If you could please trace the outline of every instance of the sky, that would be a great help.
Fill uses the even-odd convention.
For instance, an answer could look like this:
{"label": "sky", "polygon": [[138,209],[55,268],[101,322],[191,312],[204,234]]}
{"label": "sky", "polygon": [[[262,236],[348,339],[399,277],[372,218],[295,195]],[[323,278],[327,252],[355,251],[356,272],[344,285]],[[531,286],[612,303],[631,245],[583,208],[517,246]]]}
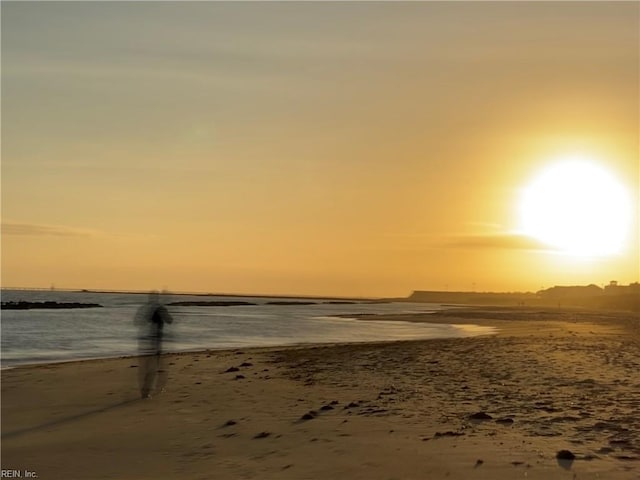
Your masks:
{"label": "sky", "polygon": [[[403,296],[421,290],[533,291],[557,285],[639,281],[640,273],[638,218],[640,170],[639,115],[640,4],[633,2],[2,2],[2,286],[141,290],[165,288],[172,291],[357,296]],[[627,193],[631,204],[623,248],[616,255],[572,256],[522,235],[519,200],[538,172],[571,154],[594,158]]]}

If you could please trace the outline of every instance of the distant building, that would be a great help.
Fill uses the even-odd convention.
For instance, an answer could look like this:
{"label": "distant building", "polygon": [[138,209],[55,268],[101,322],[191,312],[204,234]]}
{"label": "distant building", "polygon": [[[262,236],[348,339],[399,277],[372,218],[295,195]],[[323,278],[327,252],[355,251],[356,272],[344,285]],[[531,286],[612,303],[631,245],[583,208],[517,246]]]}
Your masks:
{"label": "distant building", "polygon": [[604,287],[604,293],[607,295],[624,295],[633,294],[640,295],[640,282],[635,282],[630,284],[626,286],[622,285],[619,285],[617,281],[611,281],[608,285]]}

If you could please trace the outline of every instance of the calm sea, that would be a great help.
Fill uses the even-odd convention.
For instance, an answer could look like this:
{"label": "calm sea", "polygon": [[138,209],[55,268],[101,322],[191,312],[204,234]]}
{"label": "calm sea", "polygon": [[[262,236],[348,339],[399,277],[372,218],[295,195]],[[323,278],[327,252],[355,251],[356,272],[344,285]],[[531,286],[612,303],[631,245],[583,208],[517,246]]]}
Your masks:
{"label": "calm sea", "polygon": [[[282,301],[282,298],[266,298],[166,295],[162,299],[164,304],[176,301],[244,301],[258,304],[249,306],[188,307],[180,306],[168,307],[175,321],[166,330],[165,351],[181,351],[329,343],[385,341],[462,337],[491,333],[491,329],[482,327],[424,324],[389,321],[366,321],[335,317],[339,315],[435,312],[445,307],[439,305],[416,303],[368,303],[330,304],[328,300],[314,299],[314,305],[268,305],[272,301]],[[146,295],[134,294],[48,291],[2,290],[2,301],[43,301],[97,303],[105,308],[47,310],[43,309],[21,310],[2,310],[1,315],[1,367],[5,368],[17,365],[133,355],[137,353],[137,329],[133,323],[135,313],[147,300]]]}

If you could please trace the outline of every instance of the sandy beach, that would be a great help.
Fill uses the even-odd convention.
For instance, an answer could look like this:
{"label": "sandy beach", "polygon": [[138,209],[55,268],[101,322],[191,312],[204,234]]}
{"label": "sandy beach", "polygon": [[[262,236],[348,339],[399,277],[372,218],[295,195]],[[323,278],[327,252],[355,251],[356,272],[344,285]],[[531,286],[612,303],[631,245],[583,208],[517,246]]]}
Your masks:
{"label": "sandy beach", "polygon": [[426,315],[366,316],[367,320],[379,319],[496,326],[495,335],[460,339],[203,352],[167,355],[168,381],[165,391],[148,400],[139,399],[137,376],[139,358],[125,358],[23,367],[2,371],[2,469],[41,479],[418,479],[640,479],[640,318],[637,314],[525,308],[467,308]]}

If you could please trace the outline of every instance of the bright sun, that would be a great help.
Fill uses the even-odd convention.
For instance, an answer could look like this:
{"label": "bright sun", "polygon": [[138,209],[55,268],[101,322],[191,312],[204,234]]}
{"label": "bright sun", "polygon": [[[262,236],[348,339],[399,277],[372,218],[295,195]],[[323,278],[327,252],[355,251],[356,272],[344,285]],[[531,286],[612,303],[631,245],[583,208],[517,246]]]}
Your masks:
{"label": "bright sun", "polygon": [[612,255],[620,252],[624,245],[630,224],[631,209],[629,195],[623,186],[614,178],[612,174],[592,161],[582,158],[573,157],[561,159],[543,171],[524,189],[519,206],[522,233],[538,240],[564,253],[579,256],[591,256]]}

